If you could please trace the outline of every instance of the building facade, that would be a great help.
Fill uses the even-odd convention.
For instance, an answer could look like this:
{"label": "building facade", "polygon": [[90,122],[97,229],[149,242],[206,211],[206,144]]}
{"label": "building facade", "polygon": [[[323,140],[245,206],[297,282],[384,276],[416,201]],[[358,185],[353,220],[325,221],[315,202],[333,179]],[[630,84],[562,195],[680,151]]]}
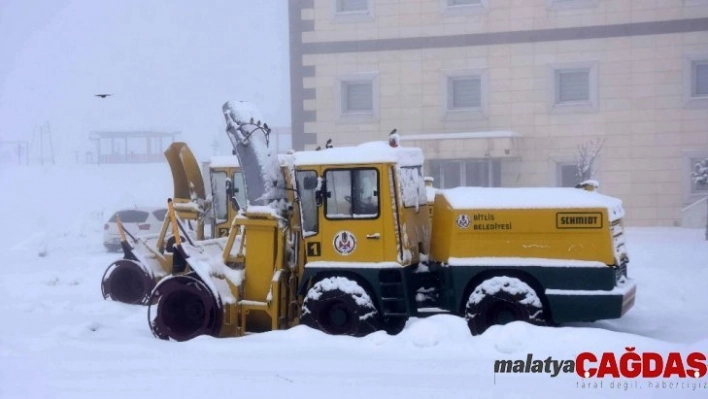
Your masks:
{"label": "building facade", "polygon": [[291,0],[289,4],[291,65],[292,137],[294,149],[313,149],[331,137],[335,145],[350,145],[373,140],[385,140],[390,130],[397,128],[405,145],[422,147],[426,156],[426,173],[434,177],[437,188],[464,185],[495,186],[571,186],[578,183],[576,160],[579,147],[591,142],[603,144],[594,164],[601,192],[624,199],[628,225],[680,225],[690,206],[708,195],[708,187],[692,182],[691,165],[708,156],[708,0]]}

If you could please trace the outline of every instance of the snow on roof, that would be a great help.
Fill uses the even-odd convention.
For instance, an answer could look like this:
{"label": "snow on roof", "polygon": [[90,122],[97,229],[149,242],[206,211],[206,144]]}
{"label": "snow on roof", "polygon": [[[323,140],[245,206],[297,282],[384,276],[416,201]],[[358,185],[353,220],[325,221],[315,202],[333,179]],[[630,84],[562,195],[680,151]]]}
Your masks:
{"label": "snow on roof", "polygon": [[438,190],[454,209],[538,209],[561,208],[608,208],[608,215],[611,222],[624,216],[622,200],[595,192],[572,188],[540,187],[520,188],[457,187],[459,188]]}
{"label": "snow on roof", "polygon": [[390,147],[387,142],[379,141],[366,143],[351,147],[338,147],[316,151],[303,151],[293,154],[295,158],[294,162],[295,166],[306,165],[360,164],[383,163],[397,163],[401,166],[419,166],[423,164],[423,154],[421,149],[413,147]]}
{"label": "snow on roof", "polygon": [[164,206],[144,206],[139,204],[131,207],[123,207],[115,211],[116,213],[118,212],[131,211],[140,211],[151,212],[159,210],[163,210],[167,208],[166,202]]}
{"label": "snow on roof", "polygon": [[238,159],[235,155],[228,156],[211,156],[209,166],[217,168],[236,167],[240,167]]}
{"label": "snow on roof", "polygon": [[422,134],[402,135],[401,140],[432,140],[451,139],[494,138],[503,138],[518,137],[522,136],[518,133],[510,131],[489,131],[485,132],[471,132],[449,133],[432,133]]}

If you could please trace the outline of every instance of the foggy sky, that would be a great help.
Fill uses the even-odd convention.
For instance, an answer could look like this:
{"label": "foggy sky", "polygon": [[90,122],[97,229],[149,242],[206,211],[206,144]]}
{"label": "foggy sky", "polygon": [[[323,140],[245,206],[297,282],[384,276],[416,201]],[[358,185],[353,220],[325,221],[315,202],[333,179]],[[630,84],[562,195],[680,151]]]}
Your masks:
{"label": "foggy sky", "polygon": [[[180,139],[188,142],[199,155],[210,155],[212,142],[216,136],[227,146],[221,107],[226,100],[247,100],[256,102],[270,126],[288,126],[290,121],[289,88],[287,2],[283,0],[209,0],[203,1],[135,0],[1,0],[0,5],[0,140],[32,140],[35,128],[46,121],[50,123],[55,152],[69,159],[74,151],[91,149],[88,137],[91,130],[156,129],[183,132]],[[113,93],[112,97],[102,99],[92,96],[98,93]]]}

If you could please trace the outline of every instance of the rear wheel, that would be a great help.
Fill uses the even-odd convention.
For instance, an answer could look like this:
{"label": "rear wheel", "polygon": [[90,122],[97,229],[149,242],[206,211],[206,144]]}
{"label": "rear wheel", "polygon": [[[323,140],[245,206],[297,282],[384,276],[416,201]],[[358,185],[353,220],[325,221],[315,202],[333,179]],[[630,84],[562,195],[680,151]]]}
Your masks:
{"label": "rear wheel", "polygon": [[344,277],[329,277],[315,283],[308,291],[303,304],[300,321],[303,324],[332,335],[364,336],[379,329],[380,321],[379,313],[367,291],[356,282]]}
{"label": "rear wheel", "polygon": [[502,325],[514,321],[522,321],[537,325],[545,325],[546,321],[543,308],[543,304],[533,288],[518,278],[503,276],[497,276],[484,281],[476,287],[470,295],[466,304],[465,315],[470,331],[474,335],[481,334],[492,325]]}

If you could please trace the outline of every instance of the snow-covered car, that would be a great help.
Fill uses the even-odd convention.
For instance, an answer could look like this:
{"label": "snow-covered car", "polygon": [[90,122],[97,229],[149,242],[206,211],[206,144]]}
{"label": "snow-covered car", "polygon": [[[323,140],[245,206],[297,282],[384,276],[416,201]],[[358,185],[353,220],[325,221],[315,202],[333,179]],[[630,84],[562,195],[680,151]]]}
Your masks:
{"label": "snow-covered car", "polygon": [[167,213],[167,209],[163,207],[137,207],[133,209],[125,209],[115,212],[104,225],[104,246],[110,251],[114,252],[120,250],[120,236],[116,221],[116,216],[119,216],[125,230],[134,235],[140,235],[159,234],[162,225]]}

